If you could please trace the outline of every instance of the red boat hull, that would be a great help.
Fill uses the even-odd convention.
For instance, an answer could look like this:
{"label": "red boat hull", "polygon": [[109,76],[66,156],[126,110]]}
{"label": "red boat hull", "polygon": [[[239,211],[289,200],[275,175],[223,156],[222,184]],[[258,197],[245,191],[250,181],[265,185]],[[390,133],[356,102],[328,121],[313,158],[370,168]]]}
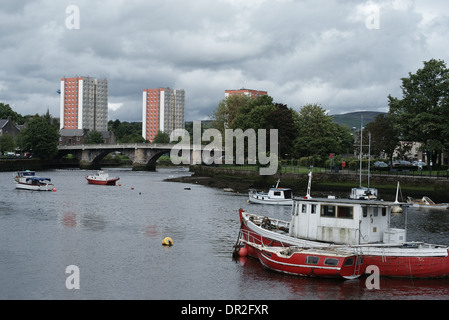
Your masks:
{"label": "red boat hull", "polygon": [[[361,275],[365,270],[362,261],[362,257],[352,256],[347,256],[327,255],[314,252],[310,252],[306,250],[303,252],[296,252],[289,256],[279,255],[269,250],[259,249],[247,244],[246,248],[251,247],[257,252],[259,261],[267,268],[271,269],[278,272],[301,276],[349,279],[354,279]],[[313,265],[307,260],[312,257],[316,259]]]}
{"label": "red boat hull", "polygon": [[87,181],[89,184],[100,185],[115,185],[117,180],[119,180],[119,178],[115,178],[106,180],[102,180],[90,179],[87,177],[86,176]]}
{"label": "red boat hull", "polygon": [[[433,256],[413,256],[399,255],[395,256],[389,255],[363,255],[364,263],[365,266],[374,265],[378,267],[380,275],[387,277],[410,278],[436,278],[449,277],[449,253],[446,249],[445,255]],[[271,246],[280,246],[287,247],[295,244],[286,241],[280,241],[274,238],[263,236],[252,230],[246,225],[242,218],[242,212],[240,212],[241,230],[242,238],[246,241],[260,245]],[[259,252],[254,247],[246,246],[248,256],[259,259]]]}
{"label": "red boat hull", "polygon": [[438,256],[434,257],[394,256],[396,257],[388,256],[364,256],[365,264],[368,265],[374,265],[378,266],[380,275],[392,277],[409,278],[411,277],[416,278],[441,278],[449,276],[449,256],[443,257]]}

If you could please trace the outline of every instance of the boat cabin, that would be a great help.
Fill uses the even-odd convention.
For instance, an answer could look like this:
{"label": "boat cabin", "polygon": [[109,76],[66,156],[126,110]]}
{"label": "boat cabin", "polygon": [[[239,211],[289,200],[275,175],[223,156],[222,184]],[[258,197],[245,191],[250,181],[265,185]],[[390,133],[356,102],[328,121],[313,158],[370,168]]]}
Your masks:
{"label": "boat cabin", "polygon": [[357,188],[352,188],[351,190],[350,199],[369,200],[377,199],[378,197],[378,190],[375,188],[359,187]]}
{"label": "boat cabin", "polygon": [[390,228],[391,207],[397,206],[398,203],[375,200],[336,199],[335,197],[323,198],[315,198],[307,197],[303,198],[295,197],[293,203],[291,220],[289,232],[291,236],[306,239],[341,244],[351,244],[353,245],[375,243],[402,243],[406,241],[406,233],[404,229],[394,229]]}

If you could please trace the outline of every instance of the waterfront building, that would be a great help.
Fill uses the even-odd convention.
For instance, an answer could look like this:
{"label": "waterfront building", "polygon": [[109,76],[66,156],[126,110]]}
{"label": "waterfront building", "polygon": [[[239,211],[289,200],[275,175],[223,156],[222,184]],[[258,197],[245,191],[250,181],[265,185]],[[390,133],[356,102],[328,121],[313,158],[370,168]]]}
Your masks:
{"label": "waterfront building", "polygon": [[142,137],[152,143],[159,130],[168,134],[169,134],[176,129],[184,129],[185,91],[167,88],[160,88],[156,89],[143,89],[142,114]]}
{"label": "waterfront building", "polygon": [[245,95],[250,96],[254,98],[256,98],[263,95],[267,95],[268,94],[267,91],[264,91],[256,90],[241,88],[243,89],[233,90],[225,90],[225,97],[236,95]]}
{"label": "waterfront building", "polygon": [[108,83],[107,79],[100,79],[88,77],[74,77],[70,78],[62,78],[60,84],[60,129],[87,129],[91,131],[107,131],[108,127]]}

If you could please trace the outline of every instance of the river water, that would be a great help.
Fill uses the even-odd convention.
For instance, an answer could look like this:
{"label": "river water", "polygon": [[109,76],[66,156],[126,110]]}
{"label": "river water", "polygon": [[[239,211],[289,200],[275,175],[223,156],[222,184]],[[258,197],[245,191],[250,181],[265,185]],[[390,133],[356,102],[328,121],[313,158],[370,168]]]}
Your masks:
{"label": "river water", "polygon": [[[256,260],[249,258],[232,259],[232,249],[237,239],[239,228],[238,208],[243,208],[251,212],[289,220],[290,208],[247,204],[246,195],[232,193],[199,185],[163,181],[168,178],[191,174],[182,168],[160,169],[156,172],[136,172],[126,169],[108,169],[109,175],[120,177],[120,186],[102,186],[88,185],[84,177],[94,172],[81,170],[56,170],[37,172],[41,176],[50,176],[55,185],[56,192],[37,192],[14,189],[13,172],[0,172],[0,299],[28,299],[35,300],[58,299],[70,300],[87,299],[189,300],[277,300],[321,299],[344,300],[447,299],[449,295],[449,280],[381,279],[379,289],[367,289],[364,278],[348,281],[304,278],[280,274],[264,269]],[[443,244],[449,243],[449,213],[417,211],[410,208],[407,217],[408,240],[420,240]],[[405,215],[393,218],[392,225],[400,227],[405,223]],[[174,245],[170,247],[162,246],[162,240],[166,237],[172,238]],[[78,272],[66,270],[70,266],[77,266]],[[70,287],[79,282],[79,289]]]}

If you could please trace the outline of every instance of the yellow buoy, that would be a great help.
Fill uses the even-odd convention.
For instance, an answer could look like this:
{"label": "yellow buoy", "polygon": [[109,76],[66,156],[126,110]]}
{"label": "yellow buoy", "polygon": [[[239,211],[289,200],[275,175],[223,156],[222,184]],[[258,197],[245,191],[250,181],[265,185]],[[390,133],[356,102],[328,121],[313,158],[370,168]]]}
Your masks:
{"label": "yellow buoy", "polygon": [[173,244],[173,240],[169,237],[167,237],[163,239],[162,244],[162,245],[167,246],[172,246]]}

